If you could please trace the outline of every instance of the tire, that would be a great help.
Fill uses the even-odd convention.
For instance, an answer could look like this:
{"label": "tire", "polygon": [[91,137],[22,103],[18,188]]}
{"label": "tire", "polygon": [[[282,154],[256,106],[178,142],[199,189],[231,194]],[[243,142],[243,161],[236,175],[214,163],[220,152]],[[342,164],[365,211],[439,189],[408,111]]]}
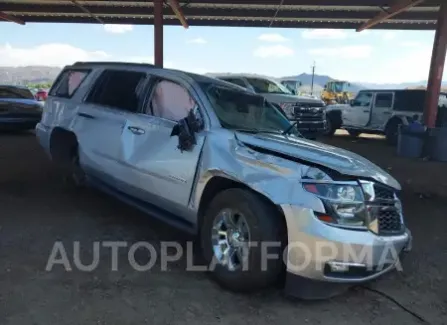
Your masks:
{"label": "tire", "polygon": [[[282,254],[285,246],[286,234],[284,220],[275,207],[257,194],[248,190],[235,188],[223,191],[216,195],[205,212],[200,233],[202,252],[207,265],[211,266],[211,274],[215,281],[224,288],[236,292],[254,292],[270,286],[278,281],[283,270],[283,263]],[[258,244],[254,247],[248,248],[248,257],[245,263],[240,263],[239,267],[230,271],[230,267],[218,261],[213,246],[213,231],[216,235],[216,222],[227,208],[233,212],[235,216],[242,215],[249,234],[249,242]],[[262,268],[262,242],[273,242],[280,243],[279,247],[268,247],[268,254],[277,254],[278,259],[266,259],[266,267]],[[233,261],[237,261],[239,255],[235,253]],[[233,237],[227,236],[229,242]],[[246,265],[245,269],[240,265]]]}
{"label": "tire", "polygon": [[351,129],[346,129],[350,136],[353,137],[358,137],[361,133],[360,131]]}
{"label": "tire", "polygon": [[78,190],[82,189],[86,187],[86,176],[80,165],[79,160],[79,155],[77,149],[73,149],[73,153],[71,157],[71,161],[67,164],[60,167],[62,173],[62,177],[64,182],[69,188],[73,189]]}
{"label": "tire", "polygon": [[326,120],[326,128],[324,132],[324,135],[327,136],[333,136],[336,131],[336,129],[334,127],[333,122],[329,116],[328,116]]}
{"label": "tire", "polygon": [[402,125],[402,121],[400,120],[393,120],[389,122],[385,130],[385,132],[386,140],[389,145],[396,145],[398,140],[398,128],[401,123]]}

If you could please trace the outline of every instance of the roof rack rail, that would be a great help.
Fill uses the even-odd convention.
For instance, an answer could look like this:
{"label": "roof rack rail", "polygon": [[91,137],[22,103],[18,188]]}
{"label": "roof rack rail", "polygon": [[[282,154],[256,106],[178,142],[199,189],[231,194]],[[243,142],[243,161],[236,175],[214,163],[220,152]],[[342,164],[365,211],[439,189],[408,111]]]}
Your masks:
{"label": "roof rack rail", "polygon": [[128,62],[110,61],[78,61],[73,64],[73,66],[86,65],[94,64],[103,65],[119,65],[138,66],[144,66],[155,67],[155,65],[147,63],[138,63]]}

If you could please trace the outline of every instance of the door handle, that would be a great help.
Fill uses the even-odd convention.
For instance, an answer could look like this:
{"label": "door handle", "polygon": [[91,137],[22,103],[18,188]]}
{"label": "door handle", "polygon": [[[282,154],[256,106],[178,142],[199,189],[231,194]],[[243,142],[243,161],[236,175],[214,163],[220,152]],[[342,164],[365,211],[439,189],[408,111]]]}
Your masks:
{"label": "door handle", "polygon": [[145,130],[141,128],[132,126],[128,126],[128,130],[130,130],[133,134],[140,135],[144,134],[145,132]]}
{"label": "door handle", "polygon": [[85,113],[78,113],[78,116],[90,119],[95,119],[96,117],[92,115]]}
{"label": "door handle", "polygon": [[392,113],[390,112],[383,112],[383,114],[390,115]]}
{"label": "door handle", "polygon": [[371,111],[369,110],[364,110],[363,112],[367,113]]}

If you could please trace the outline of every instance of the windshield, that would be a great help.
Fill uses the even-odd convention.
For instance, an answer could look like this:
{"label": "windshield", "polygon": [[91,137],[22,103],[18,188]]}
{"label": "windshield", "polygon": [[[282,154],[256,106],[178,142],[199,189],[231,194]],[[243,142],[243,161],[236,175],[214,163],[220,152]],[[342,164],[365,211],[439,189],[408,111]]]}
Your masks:
{"label": "windshield", "polygon": [[283,94],[292,94],[291,91],[284,86],[280,83],[272,80],[259,78],[246,78],[246,79],[250,84],[252,86],[256,93],[262,93]]}
{"label": "windshield", "polygon": [[225,128],[249,132],[264,132],[281,133],[290,129],[289,134],[301,135],[295,126],[290,130],[291,124],[284,114],[267,101],[261,96],[211,83],[199,83],[208,97],[221,124]]}
{"label": "windshield", "polygon": [[338,93],[340,92],[344,92],[346,90],[345,83],[343,82],[333,82],[330,86],[331,90]]}

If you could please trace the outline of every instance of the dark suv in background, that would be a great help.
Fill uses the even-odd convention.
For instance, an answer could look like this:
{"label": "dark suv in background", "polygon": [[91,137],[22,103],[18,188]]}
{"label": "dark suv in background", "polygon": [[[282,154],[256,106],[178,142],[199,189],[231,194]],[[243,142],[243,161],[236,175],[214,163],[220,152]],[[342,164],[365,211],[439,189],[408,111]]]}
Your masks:
{"label": "dark suv in background", "polygon": [[0,129],[5,130],[27,130],[34,129],[36,125],[41,119],[43,105],[38,101],[35,98],[31,91],[26,87],[10,85],[0,85]]}

